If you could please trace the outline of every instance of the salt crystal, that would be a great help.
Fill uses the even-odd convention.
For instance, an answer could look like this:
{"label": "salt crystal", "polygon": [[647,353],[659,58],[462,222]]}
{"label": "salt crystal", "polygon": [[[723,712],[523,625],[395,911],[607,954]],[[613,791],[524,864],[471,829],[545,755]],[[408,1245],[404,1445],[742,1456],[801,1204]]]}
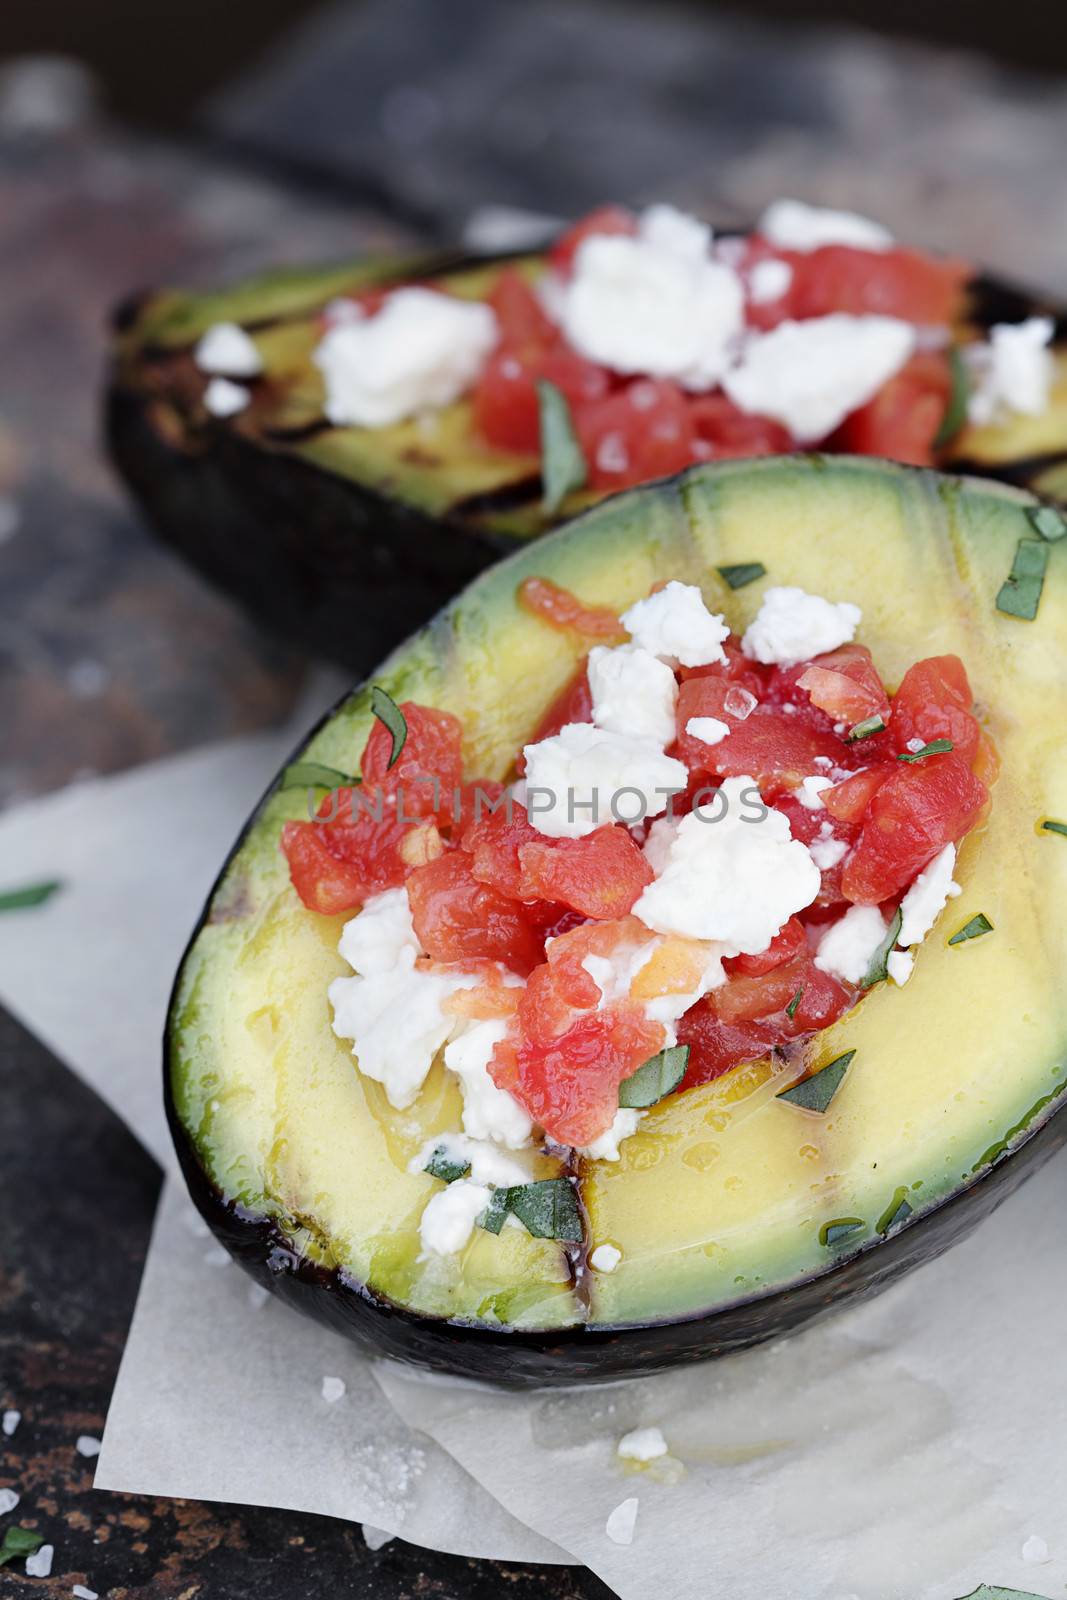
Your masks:
{"label": "salt crystal", "polygon": [[622,1437],[617,1446],[617,1453],[622,1459],[646,1462],[668,1454],[668,1445],[660,1428],[653,1426],[633,1430]]}
{"label": "salt crystal", "polygon": [[0,1515],[5,1515],[11,1512],[18,1505],[20,1497],[17,1492],[9,1488],[0,1489]]}
{"label": "salt crystal", "polygon": [[72,1589],[72,1594],[76,1600],[99,1600],[97,1592],[79,1584],[75,1584]]}
{"label": "salt crystal", "polygon": [[723,702],[724,708],[727,714],[736,720],[743,721],[748,717],[758,704],[758,698],[750,691],[738,686],[733,686],[726,691]]}
{"label": "salt crystal", "polygon": [[1033,1564],[1041,1564],[1049,1561],[1049,1549],[1046,1541],[1038,1535],[1030,1535],[1023,1545],[1021,1554],[1024,1561]]}
{"label": "salt crystal", "polygon": [[366,1546],[371,1550],[376,1551],[394,1540],[395,1535],[369,1523],[363,1523],[361,1529]]}
{"label": "salt crystal", "polygon": [[76,1450],[83,1456],[89,1458],[98,1456],[102,1447],[101,1440],[92,1436],[80,1435],[76,1442]]}
{"label": "salt crystal", "polygon": [[622,1258],[622,1253],[616,1246],[609,1244],[600,1244],[590,1254],[590,1263],[594,1269],[600,1272],[609,1273],[615,1270]]}
{"label": "salt crystal", "polygon": [[25,1563],[25,1571],[28,1576],[37,1577],[45,1577],[50,1576],[55,1547],[51,1544],[44,1544],[34,1553],[27,1556]]}
{"label": "salt crystal", "polygon": [[346,1393],[346,1384],[341,1378],[333,1376],[324,1376],[322,1380],[321,1391],[323,1399],[331,1404],[339,1399]]}
{"label": "salt crystal", "polygon": [[10,1437],[15,1433],[21,1420],[21,1412],[14,1409],[9,1409],[4,1411],[0,1420],[0,1425],[3,1435]]}
{"label": "salt crystal", "polygon": [[619,1504],[608,1516],[605,1527],[607,1537],[620,1546],[629,1546],[633,1540],[639,1503],[637,1497],[630,1497]]}

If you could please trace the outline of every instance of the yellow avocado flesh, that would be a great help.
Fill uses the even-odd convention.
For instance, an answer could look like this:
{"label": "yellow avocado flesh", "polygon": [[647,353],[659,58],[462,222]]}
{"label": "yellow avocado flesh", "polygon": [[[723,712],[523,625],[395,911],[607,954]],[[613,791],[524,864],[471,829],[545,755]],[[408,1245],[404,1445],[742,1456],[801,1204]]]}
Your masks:
{"label": "yellow avocado flesh", "polygon": [[[994,603],[1021,537],[1036,537],[1026,514],[1031,499],[1014,491],[854,458],[793,457],[711,467],[612,500],[486,574],[386,663],[375,679],[393,696],[451,709],[463,719],[467,776],[504,777],[547,704],[572,673],[582,645],[520,610],[515,591],[525,576],[546,575],[592,603],[622,608],[671,576],[701,584],[707,603],[741,632],[772,582],[861,605],[859,634],[891,688],[920,657],[954,651],[965,661],[982,719],[1003,761],[988,822],[963,845],[955,876],[962,887],[924,943],[907,987],[883,984],[806,1048],[814,1067],[855,1049],[849,1073],[824,1116],[776,1098],[799,1074],[798,1064],[752,1063],[651,1109],[617,1161],[579,1165],[591,1246],[610,1242],[623,1253],[615,1273],[588,1272],[575,1293],[563,1247],[509,1227],[496,1237],[479,1230],[459,1257],[419,1261],[418,1217],[439,1183],[406,1167],[425,1137],[459,1125],[460,1096],[439,1063],[411,1111],[394,1112],[331,1031],[326,986],[346,969],[335,949],[343,921],[306,912],[291,889],[277,842],[282,821],[306,813],[302,791],[271,795],[229,864],[183,969],[171,1022],[171,1080],[177,1112],[211,1181],[253,1213],[271,1216],[304,1252],[416,1311],[526,1327],[640,1323],[693,1315],[799,1282],[873,1242],[905,1196],[915,1216],[980,1178],[989,1163],[1054,1111],[1067,1074],[1067,841],[1038,824],[1067,816],[1067,540],[1052,546],[1043,596],[1033,623],[998,614]],[[303,756],[351,772],[372,723],[365,687],[312,737]],[[768,577],[733,593],[716,572],[718,565],[762,561]],[[993,935],[952,948],[947,938],[980,911],[995,925]],[[559,1170],[546,1156],[537,1175]]]}

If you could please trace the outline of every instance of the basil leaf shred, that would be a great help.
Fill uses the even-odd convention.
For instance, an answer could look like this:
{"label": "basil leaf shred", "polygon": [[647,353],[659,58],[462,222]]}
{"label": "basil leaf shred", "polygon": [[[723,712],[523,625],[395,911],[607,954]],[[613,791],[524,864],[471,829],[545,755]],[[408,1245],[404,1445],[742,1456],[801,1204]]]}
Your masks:
{"label": "basil leaf shred", "polygon": [[11,1561],[23,1559],[39,1550],[46,1540],[43,1535],[15,1524],[6,1528],[0,1547],[0,1567]]}
{"label": "basil leaf shred", "polygon": [[952,740],[947,738],[939,738],[928,743],[917,751],[898,754],[898,760],[909,763],[914,763],[922,761],[932,755],[949,752],[954,748]]}
{"label": "basil leaf shred", "polygon": [[861,982],[861,988],[866,989],[888,978],[888,956],[895,946],[899,937],[902,924],[902,909],[898,906],[884,939],[872,956],[867,972]]}
{"label": "basil leaf shred", "polygon": [[644,1108],[654,1105],[674,1091],[685,1075],[689,1056],[689,1046],[684,1044],[667,1048],[647,1060],[629,1077],[619,1084],[619,1106],[626,1108]]}
{"label": "basil leaf shred", "polygon": [[996,607],[1001,613],[1025,620],[1033,620],[1037,615],[1050,553],[1049,543],[1044,539],[1024,538],[1019,539],[1011,571],[997,595]]}
{"label": "basil leaf shred", "polygon": [[0,912],[13,911],[32,908],[45,903],[64,886],[60,880],[48,880],[6,891],[0,891]]}
{"label": "basil leaf shred", "polygon": [[587,466],[574,427],[569,405],[565,396],[557,386],[546,380],[538,380],[537,387],[539,412],[543,491],[542,507],[546,515],[554,515],[568,494],[584,486],[587,476]]}
{"label": "basil leaf shred", "polygon": [[949,946],[955,946],[974,939],[979,938],[990,932],[994,931],[994,926],[983,913],[978,913],[973,917],[948,940]]}
{"label": "basil leaf shred", "polygon": [[732,590],[737,590],[765,576],[768,569],[760,562],[750,562],[719,566],[717,570],[723,579]]}
{"label": "basil leaf shred", "polygon": [[400,709],[385,690],[376,685],[371,690],[371,709],[375,717],[382,722],[392,737],[392,746],[387,770],[394,766],[404,747],[408,732],[406,720]]}
{"label": "basil leaf shred", "polygon": [[779,1093],[776,1097],[798,1107],[820,1114],[825,1113],[841,1084],[857,1051],[853,1049],[844,1053],[813,1074],[801,1080],[790,1088]]}
{"label": "basil leaf shred", "polygon": [[429,1175],[449,1183],[467,1176],[471,1170],[471,1162],[449,1157],[445,1145],[439,1145],[432,1152],[423,1170]]}
{"label": "basil leaf shred", "polygon": [[341,788],[359,786],[361,778],[350,776],[321,763],[297,761],[288,765],[283,771],[279,787],[282,791],[297,788],[320,788],[333,791]]}

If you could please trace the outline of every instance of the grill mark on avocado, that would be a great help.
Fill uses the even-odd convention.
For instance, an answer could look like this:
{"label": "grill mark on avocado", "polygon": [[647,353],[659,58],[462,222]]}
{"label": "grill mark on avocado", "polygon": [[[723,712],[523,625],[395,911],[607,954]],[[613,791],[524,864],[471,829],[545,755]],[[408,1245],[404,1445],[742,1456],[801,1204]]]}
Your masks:
{"label": "grill mark on avocado", "polygon": [[484,491],[462,498],[452,503],[449,514],[463,516],[470,515],[475,516],[494,512],[521,509],[540,500],[542,493],[542,481],[540,473],[517,479],[496,489]]}
{"label": "grill mark on avocado", "polygon": [[1054,338],[1058,340],[1067,336],[1067,315],[1045,300],[1019,287],[980,273],[967,284],[967,320],[985,330],[997,323],[1022,321],[1031,316],[1047,315],[1052,318],[1055,326]]}

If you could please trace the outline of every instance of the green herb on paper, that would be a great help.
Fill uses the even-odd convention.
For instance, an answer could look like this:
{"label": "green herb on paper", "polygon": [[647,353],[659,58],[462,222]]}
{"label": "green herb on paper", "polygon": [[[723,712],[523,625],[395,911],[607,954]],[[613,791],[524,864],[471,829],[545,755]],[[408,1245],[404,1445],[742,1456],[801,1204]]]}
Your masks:
{"label": "green herb on paper", "polygon": [[820,1242],[823,1246],[833,1246],[845,1238],[864,1228],[865,1224],[862,1218],[841,1218],[825,1224],[821,1227],[819,1236]]}
{"label": "green herb on paper", "polygon": [[408,732],[406,720],[400,709],[386,692],[375,684],[371,692],[371,709],[374,715],[386,728],[392,738],[391,754],[387,766],[387,770],[394,766],[404,747]]}
{"label": "green herb on paper", "polygon": [[685,1075],[689,1056],[689,1045],[676,1045],[660,1052],[646,1061],[629,1077],[619,1084],[619,1106],[626,1108],[644,1108],[654,1105],[674,1091]]}
{"label": "green herb on paper", "polygon": [[780,1092],[776,1097],[800,1108],[821,1114],[825,1113],[844,1078],[857,1051],[853,1049],[844,1053],[813,1074],[786,1090]]}
{"label": "green herb on paper", "polygon": [[50,880],[7,891],[0,891],[0,912],[32,908],[47,902],[51,897],[63,887],[61,880]]}
{"label": "green herb on paper", "polygon": [[861,982],[861,987],[866,989],[888,978],[888,956],[895,946],[899,937],[902,925],[902,909],[898,906],[884,938],[872,957],[866,973]]}
{"label": "green herb on paper", "polygon": [[962,1600],[1045,1600],[1045,1597],[1035,1595],[1031,1592],[983,1584]]}
{"label": "green herb on paper", "polygon": [[973,917],[948,940],[949,946],[955,946],[983,936],[993,930],[993,925],[983,913],[979,913]]}
{"label": "green herb on paper", "polygon": [[423,1170],[429,1175],[449,1183],[465,1177],[471,1170],[471,1163],[448,1155],[446,1146],[440,1144],[432,1152]]}
{"label": "green herb on paper", "polygon": [[795,1016],[804,992],[803,984],[797,991],[786,1008],[786,1015],[792,1020]]}
{"label": "green herb on paper", "polygon": [[932,755],[950,752],[953,748],[953,741],[946,738],[939,738],[928,743],[918,750],[913,752],[905,752],[898,755],[898,760],[909,763],[919,762]]}
{"label": "green herb on paper", "polygon": [[584,486],[587,476],[587,465],[576,435],[567,399],[557,386],[545,380],[537,382],[539,410],[543,492],[542,507],[546,515],[554,515],[568,494]]}
{"label": "green herb on paper", "polygon": [[966,364],[959,350],[954,348],[948,353],[951,377],[951,389],[947,405],[938,431],[933,441],[933,448],[941,449],[951,441],[967,421],[970,390],[970,379]]}
{"label": "green herb on paper", "polygon": [[1050,553],[1049,543],[1042,539],[1024,538],[1019,539],[1011,572],[997,595],[996,607],[1000,612],[1025,620],[1033,620],[1037,613]]}
{"label": "green herb on paper", "polygon": [[1041,830],[1065,836],[1067,836],[1067,823],[1062,822],[1050,819],[1046,819],[1041,824]]}
{"label": "green herb on paper", "polygon": [[1058,510],[1048,504],[1029,509],[1028,519],[1035,530],[1045,542],[1054,543],[1067,536],[1067,522]]}
{"label": "green herb on paper", "polygon": [[8,1526],[5,1531],[3,1538],[0,1542],[0,1567],[13,1560],[19,1560],[36,1553],[45,1542],[44,1536],[38,1533],[19,1526]]}
{"label": "green herb on paper", "polygon": [[851,726],[846,736],[846,742],[850,743],[859,741],[885,730],[886,723],[881,714],[875,714]]}
{"label": "green herb on paper", "polygon": [[737,590],[765,576],[767,569],[761,562],[751,562],[720,566],[716,570],[732,590]]}
{"label": "green herb on paper", "polygon": [[359,786],[361,778],[347,775],[337,770],[319,763],[298,761],[290,764],[283,771],[280,783],[281,791],[297,788],[321,788],[333,791],[340,788]]}

